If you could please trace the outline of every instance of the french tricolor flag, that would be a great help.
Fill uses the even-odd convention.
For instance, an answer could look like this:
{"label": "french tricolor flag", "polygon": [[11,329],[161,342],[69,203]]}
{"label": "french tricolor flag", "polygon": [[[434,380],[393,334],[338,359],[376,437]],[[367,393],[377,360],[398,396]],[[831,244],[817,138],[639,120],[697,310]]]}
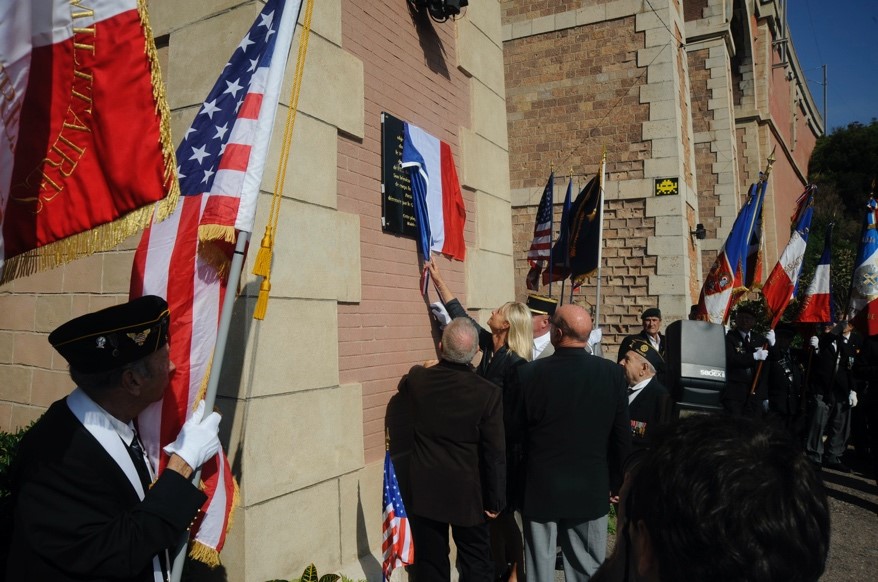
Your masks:
{"label": "french tricolor flag", "polygon": [[466,212],[450,146],[416,126],[405,123],[401,166],[408,169],[411,180],[416,220],[418,225],[418,248],[425,260],[429,260],[430,252],[438,252],[462,261],[465,257],[465,244],[463,234]]}
{"label": "french tricolor flag", "polygon": [[776,326],[795,292],[802,267],[813,214],[813,198],[815,187],[810,185],[807,190],[803,210],[799,215],[799,219],[787,245],[778,262],[772,271],[762,289],[768,311],[772,316],[771,329]]}
{"label": "french tricolor flag", "polygon": [[832,300],[830,283],[831,243],[832,223],[826,229],[824,248],[813,278],[802,302],[802,306],[797,321],[801,323],[827,323],[833,321],[831,308]]}

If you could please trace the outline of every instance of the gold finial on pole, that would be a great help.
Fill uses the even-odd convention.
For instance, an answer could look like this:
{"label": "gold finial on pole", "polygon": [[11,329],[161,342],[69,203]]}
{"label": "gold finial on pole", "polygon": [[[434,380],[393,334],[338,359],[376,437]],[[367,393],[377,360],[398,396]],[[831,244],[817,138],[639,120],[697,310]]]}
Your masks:
{"label": "gold finial on pole", "polygon": [[776,146],[774,146],[767,160],[766,167],[760,178],[761,182],[767,181],[771,171],[773,165],[776,160],[775,154]]}
{"label": "gold finial on pole", "polygon": [[388,427],[386,425],[385,428],[385,452],[389,451],[390,440],[389,431]]}

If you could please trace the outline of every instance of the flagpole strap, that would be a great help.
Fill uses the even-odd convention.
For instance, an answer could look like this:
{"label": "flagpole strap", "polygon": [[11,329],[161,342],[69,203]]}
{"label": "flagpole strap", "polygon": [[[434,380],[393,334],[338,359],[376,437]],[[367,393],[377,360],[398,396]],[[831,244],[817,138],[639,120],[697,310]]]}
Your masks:
{"label": "flagpole strap", "polygon": [[300,39],[295,72],[290,94],[289,105],[286,119],[279,163],[275,179],[274,188],[269,216],[266,227],[254,265],[253,274],[264,278],[261,284],[253,317],[258,320],[264,320],[271,287],[270,280],[271,263],[280,207],[284,189],[286,173],[301,88],[304,66],[311,29],[314,0],[307,0]]}

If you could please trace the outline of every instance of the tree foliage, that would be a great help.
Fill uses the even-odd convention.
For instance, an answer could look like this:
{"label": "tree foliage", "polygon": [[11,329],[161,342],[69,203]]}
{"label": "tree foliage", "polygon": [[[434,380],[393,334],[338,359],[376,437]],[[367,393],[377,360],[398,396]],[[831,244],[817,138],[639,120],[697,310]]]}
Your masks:
{"label": "tree foliage", "polygon": [[856,122],[819,139],[810,159],[809,168],[809,179],[818,186],[815,202],[815,208],[802,275],[799,284],[800,298],[813,277],[815,268],[823,249],[827,224],[833,224],[832,243],[833,255],[831,277],[831,286],[836,310],[843,309],[846,305],[865,205],[873,189],[872,183],[878,176],[878,120],[874,120],[867,125]]}

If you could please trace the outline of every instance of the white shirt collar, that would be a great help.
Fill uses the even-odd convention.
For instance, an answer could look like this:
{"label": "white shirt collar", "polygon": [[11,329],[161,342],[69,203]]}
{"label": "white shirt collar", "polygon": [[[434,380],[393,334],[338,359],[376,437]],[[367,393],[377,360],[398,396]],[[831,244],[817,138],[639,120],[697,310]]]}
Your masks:
{"label": "white shirt collar", "polygon": [[642,390],[652,379],[652,376],[630,387],[629,388],[628,400],[629,404],[639,395]]}
{"label": "white shirt collar", "polygon": [[551,333],[545,333],[544,335],[534,338],[533,345],[533,352],[532,359],[535,359],[543,352],[550,342],[551,338]]}

